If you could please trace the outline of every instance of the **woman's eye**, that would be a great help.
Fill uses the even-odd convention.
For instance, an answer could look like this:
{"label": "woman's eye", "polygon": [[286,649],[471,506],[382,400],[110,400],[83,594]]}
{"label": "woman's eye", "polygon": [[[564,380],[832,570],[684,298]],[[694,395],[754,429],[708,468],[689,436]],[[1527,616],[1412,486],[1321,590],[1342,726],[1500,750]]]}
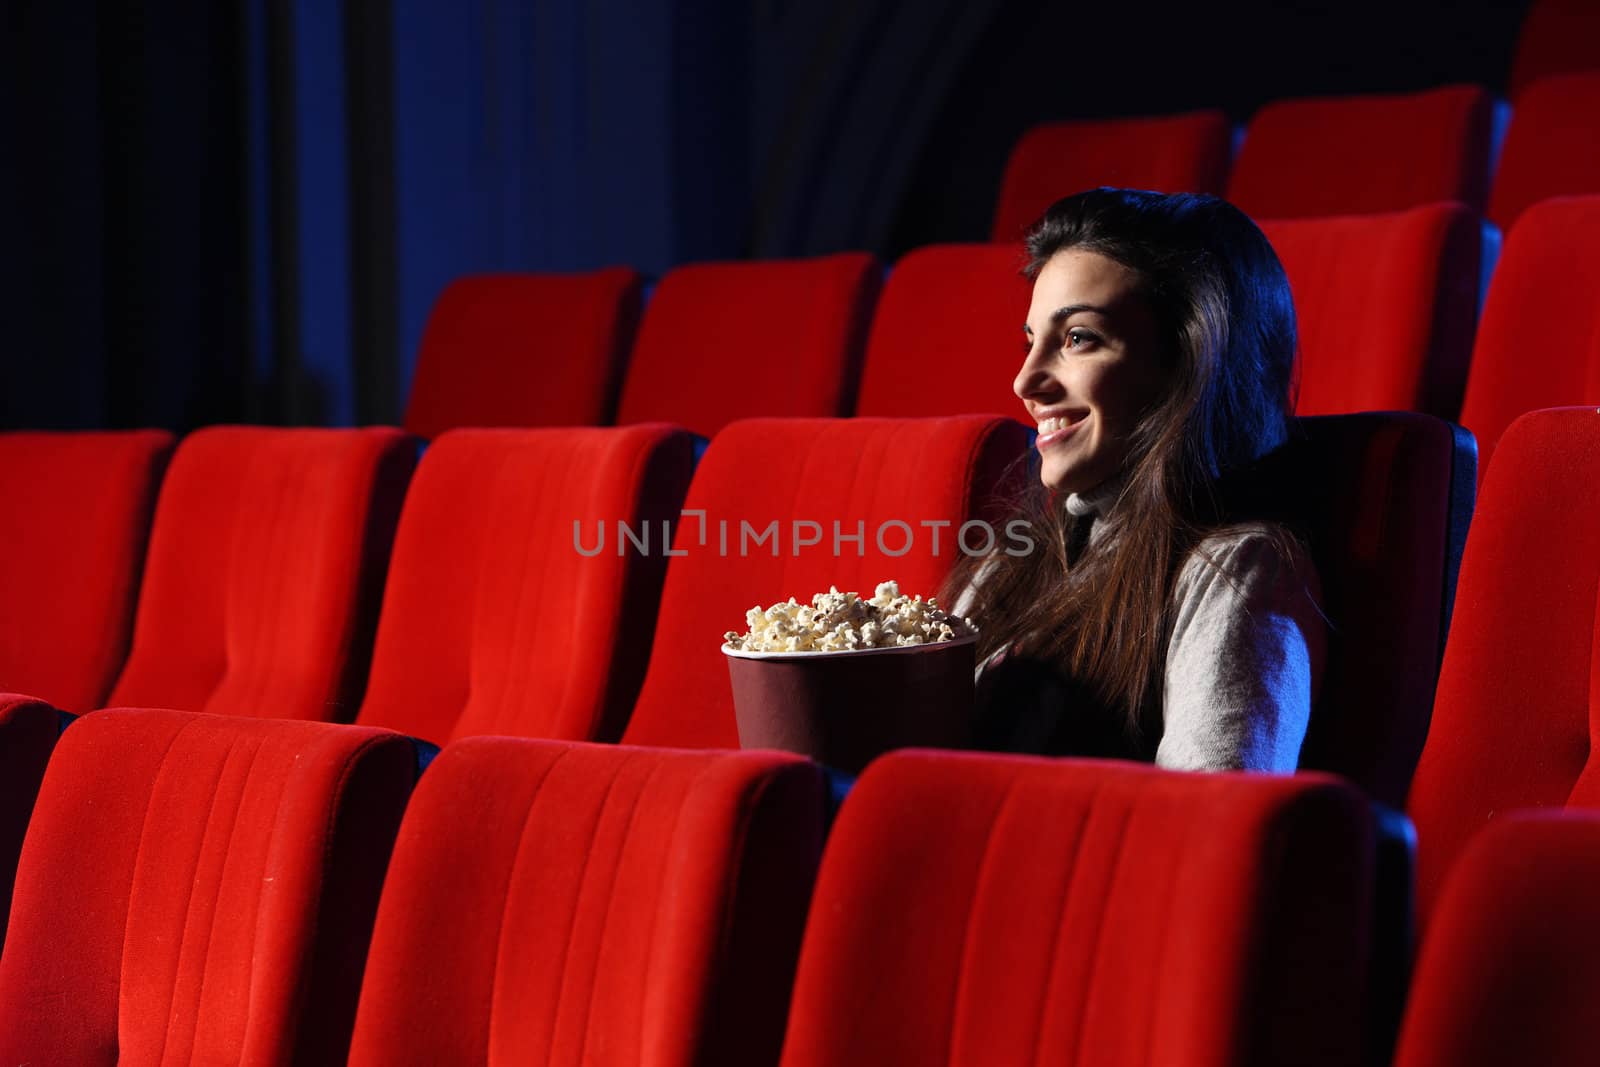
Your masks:
{"label": "woman's eye", "polygon": [[1066,337],[1066,347],[1070,349],[1085,347],[1093,343],[1095,337],[1092,333],[1079,329],[1068,330]]}

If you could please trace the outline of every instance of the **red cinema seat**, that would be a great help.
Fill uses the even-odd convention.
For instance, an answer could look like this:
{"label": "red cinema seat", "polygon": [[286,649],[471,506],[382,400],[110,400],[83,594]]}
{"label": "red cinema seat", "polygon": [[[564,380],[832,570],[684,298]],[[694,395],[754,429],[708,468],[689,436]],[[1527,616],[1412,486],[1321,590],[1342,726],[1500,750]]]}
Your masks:
{"label": "red cinema seat", "polygon": [[1477,436],[1482,459],[1479,471],[1486,470],[1503,432],[1520,414],[1541,408],[1577,404],[1600,404],[1600,255],[1600,196],[1550,199],[1527,209],[1509,233],[1490,286],[1477,333],[1460,421]]}
{"label": "red cinema seat", "polygon": [[0,945],[4,944],[6,927],[17,858],[27,829],[36,794],[61,727],[61,714],[45,702],[16,694],[0,693]]}
{"label": "red cinema seat", "polygon": [[744,628],[746,610],[794,597],[802,603],[833,586],[870,597],[878,582],[895,579],[905,595],[934,595],[959,556],[958,533],[970,521],[965,544],[975,554],[987,551],[986,536],[1001,546],[1012,543],[992,502],[1027,454],[1026,430],[1019,423],[998,417],[960,416],[939,419],[747,420],[730,425],[711,442],[694,476],[675,548],[687,554],[670,560],[647,675],[624,740],[633,744],[707,748],[739,746],[728,672],[720,646],[723,633]]}
{"label": "red cinema seat", "polygon": [[1595,46],[1600,37],[1600,5],[1593,0],[1534,0],[1524,17],[1519,33],[1510,78],[1510,94],[1519,107],[1525,90],[1538,80],[1553,75],[1581,71],[1600,70],[1600,51]]}
{"label": "red cinema seat", "polygon": [[612,420],[623,371],[640,312],[642,281],[633,269],[612,268],[588,273],[479,275],[459,279],[446,288],[434,306],[421,343],[405,421],[406,430],[429,439],[455,427],[521,427],[607,424]]}
{"label": "red cinema seat", "polygon": [[98,706],[108,694],[127,654],[156,495],[173,446],[172,436],[162,431],[126,432],[12,432],[0,434],[0,498],[8,502],[11,515],[0,527],[0,585],[13,609],[0,614],[0,690],[35,694],[69,710],[82,711]]}
{"label": "red cinema seat", "polygon": [[1600,807],[1600,781],[1592,757],[1600,696],[1591,664],[1599,641],[1596,592],[1600,584],[1600,413],[1588,407],[1541,411],[1520,418],[1508,430],[1485,478],[1463,561],[1453,624],[1439,681],[1432,724],[1407,803],[1419,835],[1419,903],[1427,914],[1448,869],[1468,841],[1497,814],[1524,807]]}
{"label": "red cinema seat", "polygon": [[889,274],[873,320],[866,351],[857,415],[911,417],[976,413],[1021,415],[1024,407],[1009,386],[1023,359],[1022,329],[1031,299],[1031,285],[1020,273],[1027,259],[1019,244],[954,244],[923,247],[904,256]]}
{"label": "red cinema seat", "polygon": [[1420,411],[1452,419],[1459,410],[1469,362],[1478,302],[1481,237],[1479,220],[1459,204],[1435,204],[1395,213],[1262,222],[1262,228],[1283,263],[1293,293],[1299,340],[1297,414],[1310,415],[1389,410]]}
{"label": "red cinema seat", "polygon": [[881,278],[881,265],[867,253],[850,253],[800,260],[699,264],[676,268],[665,276],[651,297],[625,379],[617,422],[672,422],[708,439],[731,421],[752,416],[840,416],[850,414],[856,399],[862,344]]}
{"label": "red cinema seat", "polygon": [[901,751],[874,762],[847,798],[827,845],[801,955],[782,1067],[1034,1064],[1044,1067],[1151,1062],[1175,1067],[1352,1064],[1360,1053],[1374,845],[1370,815],[1358,793],[1333,779],[1307,775],[1182,774],[1126,763]]}
{"label": "red cinema seat", "polygon": [[1509,814],[1476,836],[1450,872],[1414,976],[1396,1067],[1499,1067],[1506,1064],[1538,1064],[1542,1067],[1584,1067],[1595,1062],[1594,1005],[1600,1001],[1600,905],[1594,889],[1600,882],[1600,819],[1589,813]]}
{"label": "red cinema seat", "polygon": [[[613,741],[620,736],[642,680],[666,563],[663,523],[676,526],[692,468],[692,443],[686,432],[658,424],[618,428],[449,431],[429,447],[410,486],[396,539],[368,689],[357,721],[392,728],[442,744],[458,736],[489,734]],[[652,552],[635,551],[616,523],[651,536]]]}
{"label": "red cinema seat", "polygon": [[1227,198],[1257,219],[1381,213],[1443,201],[1459,201],[1481,214],[1487,197],[1492,101],[1487,91],[1475,86],[1453,86],[1407,94],[1380,94],[1283,100],[1266,105],[1252,118],[1231,175]]}
{"label": "red cinema seat", "polygon": [[1015,145],[1008,160],[991,235],[994,241],[1016,241],[1056,200],[1073,193],[1102,186],[1181,192],[1221,194],[1227,174],[1232,135],[1226,115],[1218,109],[1171,116],[1047,123],[1030,128]]}
{"label": "red cinema seat", "polygon": [[1241,518],[1278,520],[1303,538],[1318,568],[1329,632],[1327,663],[1301,755],[1301,768],[1337,772],[1392,808],[1402,806],[1427,734],[1464,537],[1472,514],[1475,482],[1474,451],[1469,436],[1442,420],[1414,413],[1368,413],[1295,419],[1288,443],[1224,489],[1229,504]]}
{"label": "red cinema seat", "polygon": [[762,1067],[776,1062],[804,916],[821,847],[822,787],[819,768],[795,756],[776,753],[702,753],[480,737],[450,744],[424,775],[401,829],[374,933],[350,1060],[352,1067],[516,1064],[647,1064],[653,1067]]}
{"label": "red cinema seat", "polygon": [[196,431],[179,446],[159,497],[130,655],[108,703],[243,715],[330,720],[354,717],[364,683],[390,542],[416,454],[414,440],[394,429],[308,430],[219,427]]}
{"label": "red cinema seat", "polygon": [[[1494,180],[1490,203],[1490,219],[1507,231],[1530,205],[1555,196],[1600,194],[1600,139],[1595,128],[1595,116],[1600,113],[1600,54],[1596,56],[1596,71],[1551,77],[1530,85],[1517,101]],[[1595,41],[1600,43],[1600,17],[1596,18]],[[1600,2],[1593,7],[1600,16]]]}
{"label": "red cinema seat", "polygon": [[0,962],[0,1062],[92,1066],[140,1063],[294,1065],[342,1063],[348,1045],[367,945],[388,856],[415,774],[415,749],[402,735],[357,727],[144,710],[118,710],[86,714],[64,732],[45,776],[18,868],[9,935]]}

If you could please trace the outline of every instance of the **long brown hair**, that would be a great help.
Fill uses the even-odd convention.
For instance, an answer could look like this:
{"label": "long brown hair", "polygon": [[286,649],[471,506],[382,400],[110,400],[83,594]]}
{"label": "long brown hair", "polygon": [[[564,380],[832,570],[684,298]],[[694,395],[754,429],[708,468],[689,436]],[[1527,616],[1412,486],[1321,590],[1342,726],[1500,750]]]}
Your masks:
{"label": "long brown hair", "polygon": [[[961,559],[945,585],[945,604],[971,588],[968,614],[980,625],[979,657],[1000,649],[1048,663],[1097,696],[1106,708],[1124,713],[1127,732],[1134,739],[1157,727],[1170,597],[1182,562],[1207,535],[1226,528],[1217,491],[1221,478],[1250,464],[1285,439],[1295,344],[1295,319],[1284,269],[1261,231],[1239,210],[1218,198],[1102,188],[1070,196],[1054,204],[1028,232],[1026,276],[1032,281],[1052,257],[1068,248],[1098,253],[1133,270],[1156,318],[1171,385],[1136,424],[1115,504],[1115,536],[1108,551],[1085,551],[1069,559],[1074,524],[1063,496],[1028,478],[1014,515],[1029,522],[1036,548],[1029,554]],[[1263,528],[1286,548],[1290,535],[1279,527]]]}

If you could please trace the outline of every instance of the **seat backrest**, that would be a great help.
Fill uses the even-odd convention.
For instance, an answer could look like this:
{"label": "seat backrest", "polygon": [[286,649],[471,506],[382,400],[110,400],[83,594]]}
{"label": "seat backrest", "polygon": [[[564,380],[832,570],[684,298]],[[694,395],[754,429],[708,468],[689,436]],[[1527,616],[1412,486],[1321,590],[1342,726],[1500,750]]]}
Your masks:
{"label": "seat backrest", "polygon": [[776,753],[702,753],[482,737],[453,742],[430,766],[406,815],[380,906],[349,1063],[366,1067],[399,1063],[572,1065],[607,1063],[676,1067],[775,1064],[806,909],[821,847],[822,789],[818,768],[798,757]]}
{"label": "seat backrest", "polygon": [[974,413],[1020,415],[1024,408],[1010,385],[1024,358],[1022,326],[1029,310],[1030,285],[1021,274],[1026,255],[1017,244],[950,244],[919,248],[898,261],[888,276],[874,316],[866,351],[857,415],[917,417]]}
{"label": "seat backrest", "polygon": [[1516,1062],[1550,1067],[1580,1067],[1594,1062],[1593,1006],[1600,1001],[1600,909],[1594,890],[1600,883],[1600,819],[1591,813],[1512,813],[1478,834],[1450,871],[1415,972],[1395,1067],[1495,1067]]}
{"label": "seat backrest", "polygon": [[625,378],[618,417],[620,423],[671,421],[709,439],[730,421],[753,416],[839,416],[851,414],[855,401],[864,338],[881,279],[881,265],[867,253],[847,253],[802,260],[697,264],[675,268],[664,277],[650,299]]}
{"label": "seat backrest", "polygon": [[344,1062],[384,868],[415,774],[415,750],[402,735],[358,727],[141,710],[86,714],[66,729],[49,764],[20,859],[8,939],[0,963],[0,1062],[73,1064],[77,1067],[134,1063],[239,1063],[279,1065]]}
{"label": "seat backrest", "polygon": [[446,288],[434,305],[420,346],[405,419],[405,429],[428,439],[455,427],[522,427],[608,424],[613,418],[626,357],[637,327],[643,284],[637,272],[623,267],[586,273],[478,275],[459,279]]}
{"label": "seat backrest", "polygon": [[1459,412],[1477,315],[1481,237],[1479,220],[1460,204],[1434,204],[1395,213],[1262,222],[1262,228],[1284,266],[1293,294],[1299,341],[1297,413],[1307,415],[1390,410],[1421,411],[1451,419]]}
{"label": "seat backrest", "polygon": [[622,732],[644,673],[667,559],[663,553],[619,552],[619,521],[635,532],[677,522],[693,465],[691,437],[682,430],[654,424],[620,428],[449,431],[427,449],[410,488],[396,537],[368,687],[358,722],[386,726],[441,744],[458,736],[485,734],[615,741]]}
{"label": "seat backrest", "polygon": [[1517,416],[1543,407],[1600,403],[1600,302],[1594,298],[1600,291],[1600,196],[1544,200],[1525,211],[1509,233],[1492,280],[1477,333],[1460,421],[1477,436],[1485,471],[1502,434]]}
{"label": "seat backrest", "polygon": [[1045,123],[1032,127],[1017,141],[1008,159],[991,234],[993,241],[1017,241],[1054,201],[1070,194],[1101,186],[1144,189],[1173,193],[1185,192],[1219,194],[1223,189],[1229,161],[1231,134],[1228,119],[1222,111],[1214,109],[1170,116]]}
{"label": "seat backrest", "polygon": [[1600,38],[1600,8],[1590,0],[1534,0],[1524,17],[1519,31],[1509,84],[1510,96],[1520,105],[1525,90],[1538,80],[1556,74],[1600,69],[1600,59],[1593,43]]}
{"label": "seat backrest", "polygon": [[983,555],[993,545],[1021,544],[1008,536],[996,505],[1028,451],[1022,424],[998,417],[958,416],[939,419],[747,420],[729,426],[713,440],[695,473],[675,549],[687,554],[670,560],[647,675],[625,737],[630,743],[692,747],[738,747],[728,668],[720,651],[723,633],[744,629],[747,610],[795,597],[802,603],[833,586],[870,597],[877,583],[894,579],[905,595],[934,595],[962,550],[956,541],[964,522],[978,522],[966,531],[966,550]]}
{"label": "seat backrest", "polygon": [[83,711],[100,705],[113,685],[127,653],[157,491],[174,445],[171,435],[161,431],[126,432],[0,432],[0,497],[12,508],[12,520],[0,523],[0,583],[10,607],[0,615],[0,690],[33,694],[70,710]]}
{"label": "seat backrest", "polygon": [[108,703],[269,717],[348,720],[355,714],[366,675],[387,558],[405,487],[417,455],[413,440],[395,429],[323,430],[217,427],[195,432],[179,446],[159,497],[130,655]]}
{"label": "seat backrest", "polygon": [[38,789],[61,726],[61,713],[44,702],[16,694],[0,693],[0,946],[3,946],[17,859],[26,832]]}
{"label": "seat backrest", "polygon": [[1600,772],[1593,757],[1600,699],[1600,674],[1591,669],[1600,645],[1596,592],[1600,581],[1600,415],[1592,407],[1535,412],[1514,422],[1489,465],[1466,548],[1451,634],[1441,670],[1433,720],[1406,806],[1418,829],[1419,905],[1426,916],[1448,867],[1468,840],[1496,814],[1520,807],[1600,806]]}
{"label": "seat backrest", "polygon": [[1228,199],[1257,219],[1393,212],[1439,201],[1457,201],[1482,214],[1487,195],[1492,106],[1490,94],[1478,86],[1450,86],[1416,93],[1360,95],[1283,100],[1267,104],[1252,118],[1229,180]]}
{"label": "seat backrest", "polygon": [[872,763],[846,800],[825,851],[796,980],[782,1067],[1034,1064],[1042,1066],[1143,1062],[1175,1065],[1344,1064],[1358,1062],[1372,888],[1372,819],[1358,793],[1334,779],[1312,775],[1181,774],[1129,763],[900,751]]}
{"label": "seat backrest", "polygon": [[1301,767],[1341,774],[1387,805],[1401,806],[1425,740],[1461,553],[1473,506],[1475,471],[1471,438],[1444,421],[1414,413],[1369,413],[1296,419],[1289,443],[1224,490],[1240,517],[1279,520],[1304,539],[1318,569],[1329,630],[1328,658],[1301,755]]}
{"label": "seat backrest", "polygon": [[[1594,116],[1600,112],[1600,59],[1596,59],[1595,71],[1555,76],[1531,84],[1518,99],[1495,175],[1490,202],[1490,219],[1504,230],[1510,228],[1526,208],[1538,201],[1556,196],[1600,194],[1600,138],[1595,137]],[[1596,33],[1600,36],[1600,17],[1596,17]]]}

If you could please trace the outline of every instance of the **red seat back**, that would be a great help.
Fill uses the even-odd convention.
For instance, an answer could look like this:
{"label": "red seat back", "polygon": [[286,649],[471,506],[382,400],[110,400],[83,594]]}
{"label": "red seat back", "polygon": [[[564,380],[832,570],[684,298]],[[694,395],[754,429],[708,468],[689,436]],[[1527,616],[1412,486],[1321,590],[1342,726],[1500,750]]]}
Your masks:
{"label": "red seat back", "polygon": [[1488,292],[1476,339],[1460,421],[1477,436],[1482,458],[1480,469],[1485,471],[1503,432],[1521,413],[1552,406],[1600,403],[1600,302],[1594,298],[1600,291],[1600,196],[1546,200],[1528,209],[1510,231]]}
{"label": "red seat back", "polygon": [[409,491],[395,544],[368,690],[358,719],[436,741],[474,734],[613,740],[620,736],[643,677],[666,561],[664,553],[618,552],[618,521],[635,531],[677,521],[692,469],[690,435],[660,424],[611,429],[461,430],[445,433],[426,451]]}
{"label": "red seat back", "polygon": [[822,790],[818,768],[796,757],[775,753],[698,753],[472,737],[448,746],[425,774],[401,830],[373,937],[350,1063],[364,1067],[405,1063],[469,1065],[616,1063],[677,1067],[775,1064],[800,936],[821,845]]}
{"label": "red seat back", "polygon": [[413,441],[394,429],[310,430],[216,427],[191,434],[178,449],[160,495],[130,655],[109,703],[260,716],[332,720],[353,718],[364,683],[390,542],[416,452]]}
{"label": "red seat back", "polygon": [[1596,711],[1600,709],[1600,676],[1591,667],[1600,648],[1596,592],[1600,582],[1600,436],[1600,415],[1592,408],[1537,411],[1512,424],[1490,464],[1466,547],[1452,628],[1440,676],[1432,724],[1407,804],[1419,834],[1419,903],[1427,913],[1449,866],[1469,839],[1494,816],[1519,807],[1600,806],[1600,775],[1594,767]]}
{"label": "red seat back", "polygon": [[1600,935],[1594,887],[1600,884],[1600,819],[1589,813],[1544,814],[1511,815],[1480,833],[1452,868],[1422,950],[1413,981],[1396,1067],[1494,1067],[1517,1063],[1575,1067],[1594,1063],[1593,1005],[1600,1001]]}
{"label": "red seat back", "polygon": [[880,264],[866,253],[849,253],[802,260],[700,264],[676,268],[664,277],[651,298],[626,375],[618,418],[621,423],[657,421],[677,423],[708,439],[733,420],[755,416],[839,416],[851,414],[857,390],[862,345],[881,278]]}
{"label": "red seat back", "polygon": [[1359,1058],[1373,858],[1372,822],[1358,793],[1334,780],[1310,775],[1181,774],[1125,763],[900,751],[872,764],[848,797],[826,848],[797,976],[782,1067],[1037,1064],[1041,1066],[1140,1062],[1182,1065],[1350,1064]]}
{"label": "red seat back", "polygon": [[[1496,172],[1490,203],[1490,218],[1503,229],[1509,229],[1527,208],[1538,201],[1556,196],[1600,194],[1600,138],[1595,135],[1594,116],[1600,113],[1600,58],[1596,58],[1596,71],[1552,77],[1531,85],[1519,97]],[[1600,40],[1600,17],[1596,18],[1596,40]]]}
{"label": "red seat back", "polygon": [[[684,510],[705,512],[704,544],[698,519],[690,516],[678,531],[676,547],[687,555],[670,560],[648,672],[625,737],[629,743],[719,748],[739,745],[729,679],[720,646],[724,632],[743,629],[746,610],[794,597],[803,603],[832,585],[870,597],[877,583],[894,578],[906,595],[933,595],[958,557],[957,532],[968,519],[988,521],[997,545],[1007,545],[1001,514],[989,505],[1027,450],[1023,426],[999,417],[959,416],[941,419],[747,420],[729,426],[711,443],[696,472]],[[984,547],[984,530],[974,525],[968,532],[968,547],[975,552]],[[861,532],[861,543],[842,540]]]}
{"label": "red seat back", "polygon": [[1022,327],[1029,309],[1030,286],[1020,273],[1026,257],[1016,244],[953,244],[930,246],[913,251],[897,262],[887,279],[873,321],[867,346],[857,413],[870,416],[913,417],[974,413],[1022,415],[1023,407],[1010,385],[1023,360]]}
{"label": "red seat back", "polygon": [[1481,214],[1487,197],[1492,101],[1487,91],[1475,86],[1453,86],[1409,94],[1348,96],[1286,100],[1265,105],[1251,121],[1228,185],[1228,199],[1258,219],[1371,213],[1395,211],[1441,201],[1459,201]]}
{"label": "red seat back", "polygon": [[589,273],[480,275],[456,280],[440,296],[433,309],[419,351],[404,427],[428,439],[455,427],[606,425],[613,417],[626,356],[638,321],[642,290],[641,277],[631,269],[613,268]]}
{"label": "red seat back", "polygon": [[1452,419],[1459,410],[1470,354],[1478,301],[1481,238],[1478,220],[1460,204],[1435,204],[1396,213],[1262,222],[1262,227],[1283,264],[1293,292],[1300,347],[1296,412],[1315,415],[1378,410],[1414,410]]}
{"label": "red seat back", "polygon": [[160,430],[106,433],[13,432],[0,434],[0,496],[14,511],[10,520],[0,524],[0,583],[11,609],[0,614],[0,690],[33,694],[77,712],[98,706],[108,694],[127,654],[156,495],[173,447],[172,436]]}
{"label": "red seat back", "polygon": [[1231,136],[1226,114],[1215,109],[1172,116],[1046,123],[1030,128],[1014,147],[1008,160],[991,235],[995,241],[1014,241],[1059,198],[1100,185],[1163,191],[1220,194],[1226,180]]}
{"label": "red seat back", "polygon": [[9,935],[0,964],[0,1061],[84,1066],[136,1063],[236,1063],[283,1065],[344,1062],[365,954],[389,852],[415,773],[415,750],[401,735],[357,727],[140,710],[90,713],[62,734],[46,774],[19,864]]}

